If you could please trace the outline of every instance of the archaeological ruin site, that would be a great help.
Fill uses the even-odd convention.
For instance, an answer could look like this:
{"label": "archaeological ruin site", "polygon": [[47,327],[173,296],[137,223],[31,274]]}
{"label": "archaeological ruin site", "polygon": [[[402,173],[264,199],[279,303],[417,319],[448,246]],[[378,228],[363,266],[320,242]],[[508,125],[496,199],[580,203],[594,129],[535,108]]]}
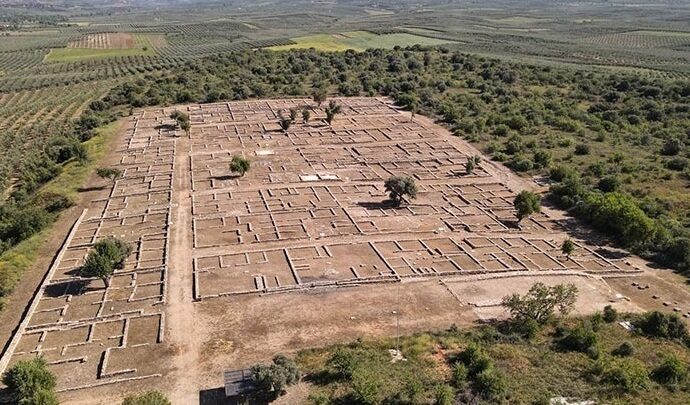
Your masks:
{"label": "archaeological ruin site", "polygon": [[[111,152],[113,166],[123,170],[123,176],[107,186],[75,223],[11,345],[2,367],[40,352],[58,377],[58,392],[112,390],[121,384],[173,384],[179,378],[196,378],[201,388],[215,385],[223,368],[240,368],[275,352],[367,334],[391,333],[389,312],[399,307],[405,329],[447,327],[452,323],[498,316],[500,297],[515,290],[525,291],[533,280],[574,280],[581,285],[584,312],[594,302],[608,302],[616,293],[605,281],[645,273],[643,262],[567,233],[572,221],[561,212],[547,208],[517,224],[512,198],[523,189],[540,187],[485,158],[468,174],[467,160],[480,153],[425,117],[402,112],[386,98],[334,98],[343,109],[330,126],[325,122],[323,108],[306,99],[260,100],[142,109],[124,120],[117,149]],[[82,280],[76,273],[92,243],[111,234],[129,242],[134,251],[106,289],[99,280]],[[383,181],[392,176],[411,176],[418,186],[418,196],[395,208],[388,200]],[[279,113],[306,106],[313,110],[309,122],[296,121],[286,132],[278,125]],[[228,168],[233,155],[242,155],[251,162],[251,169],[241,177]],[[191,133],[180,130],[169,116],[176,109],[190,115]],[[577,243],[576,252],[567,259],[561,252],[561,242],[570,237]],[[183,396],[182,387],[172,389]]]}

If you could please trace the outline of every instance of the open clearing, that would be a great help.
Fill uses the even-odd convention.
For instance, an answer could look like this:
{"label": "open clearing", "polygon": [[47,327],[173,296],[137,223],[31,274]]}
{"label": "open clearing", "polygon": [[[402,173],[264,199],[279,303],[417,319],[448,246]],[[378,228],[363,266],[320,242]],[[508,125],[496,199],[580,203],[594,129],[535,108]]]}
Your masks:
{"label": "open clearing", "polygon": [[[504,315],[499,304],[501,297],[514,291],[525,292],[535,280],[547,283],[574,282],[580,290],[578,312],[591,313],[613,300],[619,310],[663,309],[690,311],[689,295],[666,280],[662,271],[648,269],[639,258],[576,238],[577,251],[567,260],[559,251],[571,221],[549,208],[516,226],[512,204],[514,194],[533,185],[486,159],[469,175],[465,163],[478,151],[421,116],[413,119],[383,98],[337,98],[343,110],[330,127],[324,123],[324,109],[313,106],[312,120],[283,132],[277,122],[280,111],[312,104],[306,99],[262,100],[144,109],[126,119],[120,145],[109,161],[124,171],[122,178],[102,189],[75,225],[3,361],[3,366],[41,353],[57,376],[63,403],[112,403],[129,391],[151,386],[165,391],[176,404],[198,402],[199,391],[221,386],[221,370],[244,367],[280,352],[350,340],[363,336],[395,334],[395,310],[403,333],[446,327]],[[128,240],[135,250],[106,290],[100,281],[81,280],[75,273],[93,242],[112,234]],[[391,175],[414,176],[420,191],[417,198],[399,208],[390,207],[382,184]],[[178,108],[191,115],[192,129],[189,136],[176,129],[168,115]],[[230,173],[229,162],[236,153],[251,159],[252,169],[242,178]],[[616,297],[618,290],[631,299]]]}
{"label": "open clearing", "polygon": [[71,41],[66,48],[53,48],[45,57],[44,62],[71,62],[89,59],[94,59],[112,57],[135,56],[155,56],[156,52],[153,46],[161,46],[166,41],[162,35],[149,35],[118,33],[104,33],[88,35],[75,41]]}
{"label": "open clearing", "polygon": [[385,48],[390,49],[396,46],[411,46],[416,44],[430,46],[440,45],[454,41],[431,38],[407,33],[376,34],[366,31],[353,31],[340,34],[319,34],[293,38],[294,44],[272,47],[267,49],[279,51],[281,50],[314,48],[318,50],[327,51],[344,51],[350,49],[358,51],[362,51],[372,48]]}

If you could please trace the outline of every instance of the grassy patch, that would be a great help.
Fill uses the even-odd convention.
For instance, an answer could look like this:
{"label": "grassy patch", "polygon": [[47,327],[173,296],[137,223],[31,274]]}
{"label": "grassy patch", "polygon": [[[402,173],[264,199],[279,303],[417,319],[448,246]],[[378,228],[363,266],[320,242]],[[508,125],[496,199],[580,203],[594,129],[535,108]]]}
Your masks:
{"label": "grassy patch", "polygon": [[362,51],[372,48],[380,48],[391,49],[396,46],[409,46],[417,44],[430,46],[439,45],[452,42],[447,40],[438,39],[426,37],[409,33],[398,33],[378,35],[367,31],[355,31],[339,34],[321,34],[305,36],[291,39],[296,43],[289,45],[272,47],[267,49],[279,51],[294,49],[304,49],[313,48],[323,51],[344,51],[350,49],[357,51]]}
{"label": "grassy patch", "polygon": [[[59,193],[72,199],[76,199],[78,188],[84,184],[87,178],[93,171],[105,153],[105,144],[108,138],[117,132],[118,123],[115,122],[100,129],[97,135],[84,143],[89,155],[89,161],[83,164],[75,161],[68,162],[57,177],[40,189],[39,193]],[[39,249],[46,241],[50,235],[50,227],[23,241],[4,253],[0,257],[0,310],[3,306],[4,298],[10,294],[20,280],[22,274],[34,264],[38,256]],[[56,215],[53,220],[57,219]]]}
{"label": "grassy patch", "polygon": [[[311,398],[328,399],[338,403],[361,400],[362,393],[376,400],[372,403],[403,401],[400,403],[432,403],[441,384],[455,387],[453,391],[461,393],[474,385],[468,380],[459,382],[453,378],[453,367],[459,360],[461,352],[473,342],[477,342],[488,355],[493,366],[505,381],[505,395],[481,403],[548,403],[550,398],[561,396],[587,400],[595,400],[599,403],[664,403],[673,404],[688,403],[690,386],[687,380],[673,388],[668,388],[650,379],[644,389],[638,392],[621,392],[599,380],[594,371],[602,364],[614,364],[622,359],[611,354],[622,342],[630,342],[636,350],[628,359],[643,364],[645,372],[650,374],[669,355],[674,355],[685,364],[690,360],[690,351],[679,343],[646,338],[629,332],[614,323],[604,325],[596,332],[599,342],[600,354],[597,360],[584,353],[559,351],[554,343],[554,327],[547,327],[533,339],[512,341],[501,335],[491,326],[474,327],[465,330],[418,334],[401,338],[401,348],[406,361],[393,363],[387,349],[395,348],[395,340],[390,338],[356,342],[348,345],[301,351],[297,356],[298,363],[313,385]],[[369,383],[364,391],[360,385],[363,378]],[[565,322],[569,327],[580,321],[573,319]],[[342,372],[343,364],[347,365],[346,372]]]}
{"label": "grassy patch", "polygon": [[113,57],[136,56],[154,56],[157,54],[151,42],[150,38],[146,35],[134,35],[135,43],[132,48],[98,49],[84,48],[54,48],[44,57],[44,62],[48,63],[55,62],[71,62],[89,59],[97,59]]}

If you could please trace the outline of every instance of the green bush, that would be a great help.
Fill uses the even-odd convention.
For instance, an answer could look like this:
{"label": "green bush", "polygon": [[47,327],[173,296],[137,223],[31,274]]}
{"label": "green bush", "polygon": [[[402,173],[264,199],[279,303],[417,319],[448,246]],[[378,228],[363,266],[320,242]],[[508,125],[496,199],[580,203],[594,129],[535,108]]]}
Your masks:
{"label": "green bush", "polygon": [[611,305],[607,305],[604,307],[603,314],[603,318],[605,322],[610,323],[617,321],[618,317],[618,313],[615,308],[614,309]]}
{"label": "green bush", "polygon": [[466,386],[468,377],[468,373],[467,368],[462,362],[456,362],[452,368],[452,382],[454,387],[458,389],[462,389]]}
{"label": "green bush", "polygon": [[23,360],[18,362],[7,371],[3,376],[3,382],[8,388],[11,394],[21,403],[27,403],[31,404],[32,399],[43,399],[45,404],[57,403],[51,402],[54,397],[53,391],[56,385],[56,380],[54,375],[48,370],[46,361],[41,357],[37,357],[30,360]]}
{"label": "green bush", "polygon": [[634,322],[634,326],[643,334],[650,337],[677,340],[683,340],[689,337],[687,327],[681,318],[676,314],[665,314],[658,311],[653,311],[644,314],[639,319]]}
{"label": "green bush", "polygon": [[162,393],[154,390],[155,391],[150,391],[136,395],[130,395],[126,397],[122,403],[122,405],[170,405],[171,403],[166,396]]}
{"label": "green bush", "polygon": [[483,397],[489,399],[496,400],[502,397],[505,393],[507,388],[503,375],[493,367],[490,367],[480,372],[474,379],[473,389]]}
{"label": "green bush", "polygon": [[358,367],[353,373],[351,380],[351,385],[357,399],[364,405],[376,405],[381,403],[384,399],[381,391],[382,382],[378,374],[364,367]]}
{"label": "green bush", "polygon": [[596,334],[589,324],[584,322],[573,328],[564,336],[557,341],[558,347],[566,351],[576,351],[586,353],[591,348],[598,344],[598,338]]}
{"label": "green bush", "polygon": [[613,389],[618,390],[624,393],[634,393],[648,388],[648,373],[645,364],[634,358],[624,358],[624,359],[608,361],[596,366],[597,370],[602,382],[608,385]]}
{"label": "green bush", "polygon": [[688,369],[675,355],[668,355],[662,363],[653,370],[651,374],[653,379],[661,384],[668,386],[675,386],[685,381],[688,375]]}
{"label": "green bush", "polygon": [[616,356],[623,357],[631,356],[634,352],[635,350],[633,344],[630,342],[626,341],[626,342],[621,343],[617,348],[612,351],[612,354]]}
{"label": "green bush", "polygon": [[590,146],[587,144],[577,144],[575,148],[575,154],[578,155],[588,155],[590,152]]}
{"label": "green bush", "polygon": [[434,405],[453,405],[454,401],[454,396],[455,394],[453,388],[445,384],[439,384],[435,390],[435,396]]}
{"label": "green bush", "polygon": [[491,364],[491,360],[488,355],[481,346],[473,342],[468,345],[468,347],[460,353],[459,360],[467,367],[467,373],[470,378],[474,378],[478,374],[487,369]]}

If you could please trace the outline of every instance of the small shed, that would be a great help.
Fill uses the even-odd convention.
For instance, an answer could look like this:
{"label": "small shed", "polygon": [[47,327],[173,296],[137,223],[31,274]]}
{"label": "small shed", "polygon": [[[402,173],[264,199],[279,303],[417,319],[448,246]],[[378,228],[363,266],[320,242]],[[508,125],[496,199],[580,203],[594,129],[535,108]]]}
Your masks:
{"label": "small shed", "polygon": [[251,369],[239,369],[241,370],[224,371],[224,382],[225,394],[227,398],[234,397],[243,396],[255,391],[256,388],[253,381]]}

